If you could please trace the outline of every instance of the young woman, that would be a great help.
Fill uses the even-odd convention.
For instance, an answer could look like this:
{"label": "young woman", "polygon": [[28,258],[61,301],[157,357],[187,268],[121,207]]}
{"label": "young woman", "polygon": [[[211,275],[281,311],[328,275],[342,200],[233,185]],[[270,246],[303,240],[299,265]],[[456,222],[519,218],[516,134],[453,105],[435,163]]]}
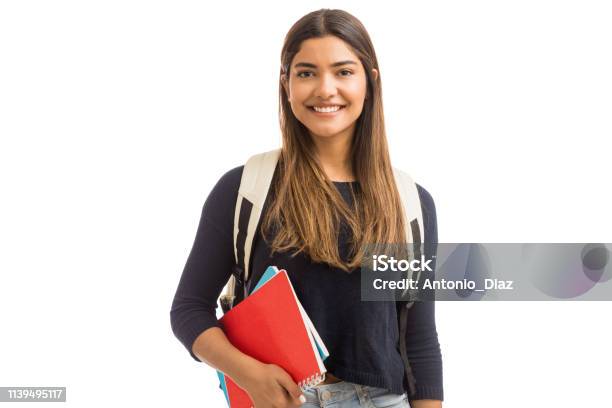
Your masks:
{"label": "young woman", "polygon": [[[215,311],[218,297],[229,278],[234,261],[233,242],[233,217],[243,166],[232,169],[220,179],[205,202],[194,244],[184,269],[171,309],[171,322],[174,333],[194,358],[226,373],[248,392],[256,408],[305,406],[416,408],[439,408],[443,399],[441,354],[435,325],[434,302],[416,302],[410,310],[406,339],[398,337],[396,302],[361,302],[359,268],[365,244],[375,242],[405,242],[400,200],[392,172],[385,134],[380,75],[376,55],[368,34],[359,20],[344,11],[324,9],[303,16],[288,32],[282,51],[279,83],[280,101],[280,118],[283,141],[281,153],[253,246],[250,281],[256,283],[267,266],[274,265],[287,270],[297,295],[331,354],[325,361],[327,373],[325,382],[303,393],[290,376],[280,367],[263,363],[240,352],[229,343],[217,321]],[[435,207],[431,195],[419,185],[426,241],[425,253],[431,252],[437,238]],[[403,362],[398,349],[399,341],[406,342],[416,391],[408,396]]]}

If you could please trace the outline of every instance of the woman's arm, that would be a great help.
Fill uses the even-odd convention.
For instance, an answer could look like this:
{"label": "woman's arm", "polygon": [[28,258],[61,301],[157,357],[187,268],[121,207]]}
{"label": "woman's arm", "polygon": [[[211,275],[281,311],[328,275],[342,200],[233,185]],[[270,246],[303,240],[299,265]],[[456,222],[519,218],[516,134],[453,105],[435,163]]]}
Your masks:
{"label": "woman's arm", "polygon": [[416,382],[416,395],[411,396],[411,404],[419,400],[443,400],[443,384],[441,351],[435,324],[435,301],[423,301],[415,302],[409,312],[408,319],[406,337],[408,359]]}
{"label": "woman's arm", "polygon": [[194,242],[174,297],[170,313],[172,330],[196,361],[201,361],[226,374],[239,386],[248,392],[255,406],[297,407],[301,405],[300,399],[301,390],[286,371],[276,365],[263,363],[243,353],[232,345],[224,334],[216,317],[217,300],[223,288],[229,279],[234,262],[233,241],[233,221],[235,205],[242,171],[242,166],[232,170],[224,175],[215,186],[205,202]]}
{"label": "woman's arm", "polygon": [[298,407],[306,401],[300,389],[289,374],[282,368],[272,364],[265,364],[241,352],[231,344],[221,329],[213,327],[200,334],[194,343],[192,353],[204,362],[228,375],[238,386],[247,391],[255,406]]}
{"label": "woman's arm", "polygon": [[442,401],[438,400],[415,400],[410,402],[411,406],[411,408],[441,408],[442,406]]}
{"label": "woman's arm", "polygon": [[226,173],[215,185],[204,204],[196,234],[191,250],[183,270],[172,304],[170,314],[172,331],[189,352],[194,360],[201,361],[193,352],[192,347],[197,337],[211,327],[222,327],[216,318],[217,299],[229,279],[234,262],[233,245],[233,215],[241,173],[239,167]]}
{"label": "woman's arm", "polygon": [[[411,396],[411,403],[414,408],[429,408],[440,407],[443,396],[442,360],[435,320],[435,304],[433,300],[427,301],[415,302],[409,311],[406,336],[407,353],[416,383],[416,395]],[[432,197],[424,188],[418,186],[422,207],[425,232],[425,256],[429,259],[436,253],[438,244],[436,211]],[[435,257],[433,259],[431,268],[435,271]]]}
{"label": "woman's arm", "polygon": [[243,353],[234,347],[229,341],[222,330],[217,327],[211,327],[198,336],[195,341],[192,348],[192,353],[202,361],[214,368],[228,375],[239,385],[249,380],[248,374],[252,373],[258,369],[261,363],[257,360]]}

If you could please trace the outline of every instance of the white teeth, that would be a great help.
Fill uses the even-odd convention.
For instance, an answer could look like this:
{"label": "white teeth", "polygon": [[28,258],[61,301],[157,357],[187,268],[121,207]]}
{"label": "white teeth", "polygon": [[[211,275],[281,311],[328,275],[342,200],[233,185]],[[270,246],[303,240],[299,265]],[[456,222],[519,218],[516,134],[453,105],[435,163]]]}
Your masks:
{"label": "white teeth", "polygon": [[342,107],[335,105],[337,106],[325,107],[321,107],[313,106],[313,109],[318,112],[333,112],[337,111]]}

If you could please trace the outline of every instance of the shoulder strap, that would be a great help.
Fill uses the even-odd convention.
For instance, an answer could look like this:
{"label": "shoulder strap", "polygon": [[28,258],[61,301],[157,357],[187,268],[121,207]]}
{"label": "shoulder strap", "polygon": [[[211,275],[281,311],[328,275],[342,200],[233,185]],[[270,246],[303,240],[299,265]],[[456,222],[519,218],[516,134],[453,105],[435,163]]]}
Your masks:
{"label": "shoulder strap", "polygon": [[[406,227],[406,235],[407,243],[420,243],[423,238],[424,227],[420,199],[416,184],[408,174],[398,169],[393,168],[393,172],[402,203],[403,203],[404,219]],[[406,217],[407,213],[410,216]]]}
{"label": "shoulder strap", "polygon": [[280,149],[277,149],[258,154],[249,158],[244,166],[237,198],[235,209],[233,236],[235,264],[230,277],[225,294],[220,297],[221,307],[225,313],[246,296],[246,285],[249,275],[249,264],[252,245],[256,234],[256,230],[280,154]]}
{"label": "shoulder strap", "polygon": [[[251,247],[256,234],[256,230],[280,154],[280,149],[276,149],[253,156],[245,163],[237,199],[234,222],[234,250],[236,263],[243,268],[245,282],[248,278]],[[249,220],[245,226],[245,220]]]}
{"label": "shoulder strap", "polygon": [[[417,187],[408,174],[399,170],[394,168],[394,174],[404,210],[404,220],[410,222],[405,222],[406,230],[406,242],[413,245],[414,259],[420,258],[421,254],[421,244],[425,242],[424,226],[420,198]],[[413,396],[416,392],[416,380],[412,371],[408,357],[406,339],[408,316],[409,309],[413,306],[414,302],[401,302],[402,306],[399,311],[399,342],[400,354],[404,364],[406,380],[410,395]],[[420,270],[411,278],[420,281]],[[406,214],[411,215],[406,218]],[[405,295],[406,289],[403,294]]]}

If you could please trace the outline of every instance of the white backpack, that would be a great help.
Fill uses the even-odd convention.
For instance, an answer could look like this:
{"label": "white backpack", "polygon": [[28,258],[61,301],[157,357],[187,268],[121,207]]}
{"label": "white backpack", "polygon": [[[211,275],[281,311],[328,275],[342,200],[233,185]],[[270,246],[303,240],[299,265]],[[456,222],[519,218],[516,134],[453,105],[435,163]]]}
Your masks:
{"label": "white backpack", "polygon": [[[280,154],[280,148],[252,156],[244,166],[235,209],[234,226],[233,230],[235,262],[226,290],[219,300],[224,314],[246,297],[247,283],[249,278],[250,256],[257,228]],[[408,213],[406,225],[406,243],[413,244],[414,258],[420,258],[421,244],[425,240],[421,206],[417,187],[408,174],[393,167],[394,176],[403,206],[404,221]],[[405,341],[400,340],[405,338],[408,311],[414,302],[404,302],[405,306],[401,308],[399,319],[400,343],[400,351],[404,364],[409,388],[412,395],[415,391],[415,381],[407,358]],[[412,278],[418,280],[420,277],[418,273]]]}

